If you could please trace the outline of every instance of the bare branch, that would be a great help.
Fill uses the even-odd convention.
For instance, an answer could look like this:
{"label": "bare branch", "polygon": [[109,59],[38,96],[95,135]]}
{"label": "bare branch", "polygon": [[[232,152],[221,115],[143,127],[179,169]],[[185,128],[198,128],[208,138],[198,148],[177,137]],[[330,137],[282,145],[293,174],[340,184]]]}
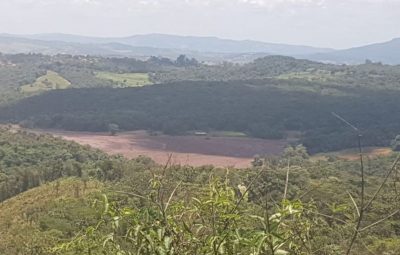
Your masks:
{"label": "bare branch", "polygon": [[347,121],[345,119],[334,112],[332,112],[333,117],[334,116],[350,127],[355,131],[358,133],[359,133],[359,129]]}
{"label": "bare branch", "polygon": [[179,186],[181,185],[182,181],[180,181],[176,187],[175,187],[170,196],[165,206],[164,211],[166,212],[174,195],[176,192]]}
{"label": "bare branch", "polygon": [[325,217],[344,224],[348,224],[349,223],[344,220],[337,218],[333,216],[327,215],[322,213],[316,212],[309,210],[305,210],[308,212],[312,214],[313,214]]}
{"label": "bare branch", "polygon": [[356,240],[357,239],[363,218],[365,210],[364,209],[365,189],[364,171],[364,167],[362,149],[361,141],[362,135],[358,133],[358,144],[360,160],[360,164],[361,184],[361,202],[360,206],[359,215],[354,233],[349,245],[346,255],[349,255]]}
{"label": "bare branch", "polygon": [[286,175],[285,187],[284,192],[283,200],[286,200],[287,196],[287,193],[289,181],[290,167],[290,157],[288,160],[288,163]]}
{"label": "bare branch", "polygon": [[364,207],[365,193],[365,189],[364,168],[363,155],[362,150],[362,146],[361,141],[362,135],[359,129],[339,115],[333,112],[332,111],[332,115],[340,120],[352,129],[357,133],[358,142],[358,146],[360,162],[361,187],[360,204],[360,209],[357,209],[358,217],[356,225],[355,230],[351,239],[349,246],[347,250],[346,255],[350,254],[353,246],[358,236],[360,227],[363,220],[364,213],[365,211]]}
{"label": "bare branch", "polygon": [[365,210],[367,210],[371,205],[376,198],[379,193],[382,189],[383,187],[386,183],[388,179],[392,173],[396,168],[396,167],[400,160],[400,154],[399,154],[396,159],[393,163],[391,167],[387,173],[384,180],[383,181],[376,192],[375,192],[373,196],[366,205],[364,209]]}
{"label": "bare branch", "polygon": [[363,228],[359,230],[361,232],[366,230],[379,224],[392,217],[398,213],[400,212],[400,210],[398,210],[394,212],[382,219],[378,221]]}
{"label": "bare branch", "polygon": [[351,200],[352,201],[355,208],[357,212],[358,217],[360,217],[360,211],[356,203],[356,202],[352,196],[349,192],[347,192]]}
{"label": "bare branch", "polygon": [[127,192],[119,191],[115,191],[115,193],[122,194],[135,197],[143,199],[148,200],[148,198],[144,196],[138,194]]}

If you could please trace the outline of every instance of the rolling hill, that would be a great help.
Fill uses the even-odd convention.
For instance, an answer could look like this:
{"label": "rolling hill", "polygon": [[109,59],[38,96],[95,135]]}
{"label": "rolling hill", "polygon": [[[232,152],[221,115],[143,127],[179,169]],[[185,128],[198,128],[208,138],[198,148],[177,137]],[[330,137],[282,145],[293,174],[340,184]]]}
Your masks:
{"label": "rolling hill", "polygon": [[367,59],[376,62],[382,62],[388,64],[396,65],[400,64],[400,38],[397,38],[390,41],[381,43],[374,44],[342,50],[331,52],[324,53],[320,53],[307,57],[313,60],[335,63],[353,64],[357,64],[364,63]]}
{"label": "rolling hill", "polygon": [[223,61],[244,62],[268,55],[300,56],[334,51],[330,49],[302,46],[282,44],[277,44],[246,40],[242,41],[231,40],[214,37],[201,37],[168,35],[160,34],[136,35],[128,37],[111,38],[87,37],[74,35],[56,34],[20,35],[0,34],[0,52],[7,53],[27,53],[31,52],[48,54],[52,55],[62,53],[76,55],[91,55],[141,57],[160,56],[174,58],[181,54],[185,54],[203,61]]}
{"label": "rolling hill", "polygon": [[216,62],[229,61],[242,63],[251,61],[255,59],[269,55],[275,55],[292,56],[317,61],[339,64],[358,64],[363,63],[368,59],[372,61],[395,65],[400,64],[400,38],[394,39],[390,41],[342,50],[338,50],[306,46],[270,43],[248,40],[232,40],[213,37],[185,36],[158,34],[135,35],[127,37],[96,37],[62,34],[11,35],[7,34],[0,34],[0,52],[7,53],[40,53],[52,55],[62,53],[66,54],[79,55],[122,56],[145,58],[152,56],[159,56],[171,58],[175,58],[181,54],[196,58],[202,61]]}
{"label": "rolling hill", "polygon": [[40,53],[48,55],[64,54],[77,55],[111,56],[120,56],[135,57],[139,58],[142,57],[146,58],[153,55],[160,55],[168,57],[174,57],[180,54],[176,51],[165,49],[157,49],[149,47],[134,47],[127,45],[113,42],[105,43],[86,43],[62,41],[60,40],[54,41],[42,40],[18,36],[6,35],[0,35],[0,52],[8,54],[29,53]]}
{"label": "rolling hill", "polygon": [[374,62],[382,62],[386,64],[400,64],[400,38],[394,39],[390,41],[342,50],[336,50],[306,46],[270,43],[250,40],[232,40],[213,37],[185,36],[158,34],[135,35],[127,37],[96,37],[62,34],[11,35],[7,34],[0,34],[0,52],[7,53],[27,53],[31,52],[49,54],[63,53],[77,55],[127,56],[145,58],[151,56],[159,56],[175,58],[181,54],[185,54],[203,61],[218,62],[226,61],[239,62],[247,62],[269,55],[276,55],[291,56],[324,62],[339,64],[358,64],[363,63],[368,59]]}
{"label": "rolling hill", "polygon": [[184,36],[161,34],[157,34],[135,35],[127,37],[113,38],[103,38],[61,34],[41,34],[37,35],[29,36],[31,38],[48,41],[62,41],[66,42],[99,44],[112,42],[119,43],[136,47],[147,47],[165,49],[172,49],[186,51],[191,51],[217,53],[268,53],[272,55],[303,55],[316,53],[329,52],[333,51],[332,49],[320,48],[305,46],[271,43],[248,40],[235,40],[223,39],[215,37]]}

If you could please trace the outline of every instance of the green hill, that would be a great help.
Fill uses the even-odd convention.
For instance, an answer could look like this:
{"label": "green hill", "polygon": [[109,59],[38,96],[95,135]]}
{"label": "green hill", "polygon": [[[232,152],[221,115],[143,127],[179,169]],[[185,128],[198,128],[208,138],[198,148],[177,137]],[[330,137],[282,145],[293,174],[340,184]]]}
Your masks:
{"label": "green hill", "polygon": [[100,218],[100,214],[90,204],[94,199],[95,195],[99,193],[104,186],[96,181],[88,181],[84,182],[80,179],[65,179],[45,184],[16,196],[0,204],[0,233],[1,237],[0,244],[0,254],[52,254],[51,249],[64,240],[71,238],[86,226],[86,227],[96,223]]}
{"label": "green hill", "polygon": [[24,93],[31,93],[40,92],[59,89],[65,89],[71,86],[71,83],[65,79],[57,73],[52,71],[46,71],[48,72],[44,75],[38,78],[37,79],[34,83],[27,85],[25,85],[21,87],[21,91]]}

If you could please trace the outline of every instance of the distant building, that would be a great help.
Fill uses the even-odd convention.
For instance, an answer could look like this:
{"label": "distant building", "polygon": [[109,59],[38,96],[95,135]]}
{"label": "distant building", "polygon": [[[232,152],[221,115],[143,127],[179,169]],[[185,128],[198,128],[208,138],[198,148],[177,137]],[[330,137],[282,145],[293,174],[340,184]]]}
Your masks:
{"label": "distant building", "polygon": [[196,136],[206,136],[209,134],[206,132],[198,131],[193,134]]}

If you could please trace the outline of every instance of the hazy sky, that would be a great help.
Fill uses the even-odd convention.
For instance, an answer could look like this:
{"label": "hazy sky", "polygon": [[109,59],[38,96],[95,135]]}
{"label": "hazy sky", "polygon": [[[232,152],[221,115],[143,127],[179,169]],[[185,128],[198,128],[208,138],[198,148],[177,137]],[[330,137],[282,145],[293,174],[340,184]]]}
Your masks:
{"label": "hazy sky", "polygon": [[273,42],[342,48],[389,40],[395,37],[400,37],[400,0],[0,0],[0,33],[16,33],[20,34],[47,33],[54,32],[101,36],[125,36],[134,34],[157,33],[164,33],[184,35],[201,35],[237,39],[252,39]]}

